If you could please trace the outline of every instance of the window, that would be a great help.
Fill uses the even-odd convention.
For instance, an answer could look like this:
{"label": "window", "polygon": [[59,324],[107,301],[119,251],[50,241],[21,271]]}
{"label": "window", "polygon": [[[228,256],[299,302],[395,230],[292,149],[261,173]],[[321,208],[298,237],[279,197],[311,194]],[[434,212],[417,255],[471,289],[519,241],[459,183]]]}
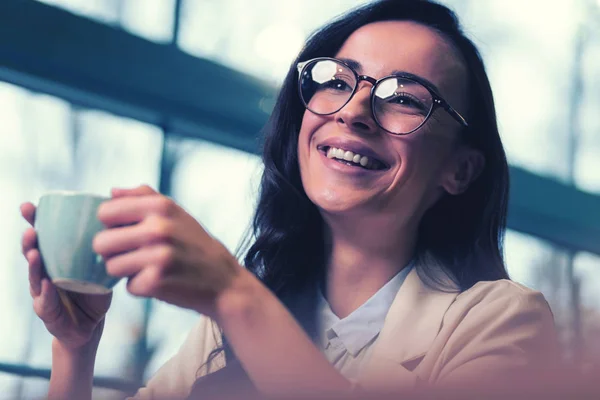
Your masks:
{"label": "window", "polygon": [[[33,312],[29,295],[26,263],[20,253],[20,235],[26,226],[19,216],[19,204],[24,201],[35,201],[46,190],[78,190],[107,195],[112,186],[133,186],[144,182],[157,187],[162,133],[157,127],[118,117],[96,110],[82,110],[51,96],[35,94],[6,83],[0,83],[0,113],[4,122],[4,130],[0,138],[0,188],[4,194],[0,217],[4,223],[1,232],[0,249],[5,267],[0,270],[0,295],[3,306],[0,310],[0,325],[12,327],[0,332],[0,361],[49,368],[51,361],[50,336]],[[109,315],[97,362],[97,374],[127,378],[133,375],[126,367],[135,343],[139,337],[143,303],[125,293],[123,284],[116,288],[114,302]],[[0,374],[0,385],[5,393],[16,393],[28,399],[41,394],[39,386],[46,386],[46,381],[36,380],[23,388],[17,378]]]}
{"label": "window", "polygon": [[554,315],[555,321],[559,334],[559,338],[565,350],[564,357],[569,358],[575,346],[573,334],[576,329],[571,317],[573,306],[571,299],[573,289],[570,280],[569,264],[570,260],[568,252],[549,243],[534,237],[513,231],[508,231],[505,244],[506,263],[510,277],[515,281],[543,293]]}
{"label": "window", "polygon": [[[209,233],[221,241],[231,252],[235,253],[250,224],[255,205],[260,174],[262,166],[259,157],[243,152],[207,142],[187,139],[180,139],[170,134],[166,145],[174,161],[171,176],[171,194],[190,214],[196,218]],[[146,373],[148,378],[176,352],[196,321],[197,315],[193,312],[180,309],[162,302],[153,302],[148,332],[150,344],[156,347],[156,351],[150,360]],[[164,321],[169,321],[169,327],[165,326]]]}
{"label": "window", "polygon": [[577,337],[579,344],[576,350],[577,361],[582,365],[584,369],[593,366],[597,371],[600,366],[600,293],[598,289],[600,286],[600,256],[588,253],[579,253],[574,259],[574,280],[576,289],[575,298],[579,305],[577,312],[574,316],[576,321],[579,325],[577,332]]}
{"label": "window", "polygon": [[50,5],[63,8],[75,14],[90,18],[103,23],[120,27],[133,34],[155,42],[166,43],[171,42],[175,15],[175,0],[37,0]]}
{"label": "window", "polygon": [[[226,135],[228,145],[238,134],[191,123],[184,139],[176,123],[166,135],[161,127],[106,113],[98,103],[97,109],[83,108],[50,95],[36,93],[0,81],[0,115],[4,124],[0,141],[0,189],[2,193],[0,248],[4,268],[0,268],[0,324],[11,327],[0,333],[0,362],[46,368],[50,366],[50,337],[32,311],[28,288],[26,264],[20,253],[20,235],[26,226],[17,212],[20,202],[34,200],[49,189],[70,189],[106,194],[112,186],[134,186],[144,183],[163,188],[231,250],[235,251],[251,220],[262,166],[259,157],[191,137],[194,129],[206,139]],[[447,4],[457,9],[468,33],[481,48],[496,97],[500,128],[511,164],[593,193],[600,193],[599,161],[600,133],[600,41],[594,20],[600,9],[598,2],[553,3],[543,0],[523,2],[517,12],[501,1],[447,0]],[[270,0],[86,0],[40,0],[38,1],[160,44],[152,48],[180,50],[191,55],[209,59],[258,78],[272,87],[279,85],[306,37],[322,23],[364,0],[306,0],[297,2]],[[515,231],[509,231],[506,247],[508,269],[515,280],[543,292],[555,315],[567,359],[584,364],[600,361],[600,342],[592,340],[600,335],[600,301],[596,289],[600,283],[600,260],[596,255],[575,252]],[[98,355],[96,373],[101,376],[122,378],[138,382],[151,376],[179,347],[197,318],[196,314],[159,302],[134,298],[127,294],[123,282],[117,286]],[[25,379],[0,373],[1,398],[30,398],[43,396],[48,382],[42,379]]]}
{"label": "window", "polygon": [[196,56],[213,59],[234,68],[254,75],[270,83],[279,84],[287,72],[292,61],[302,46],[306,36],[323,23],[334,16],[352,7],[365,2],[360,0],[336,0],[324,1],[314,0],[292,1],[265,0],[250,2],[244,0],[182,0],[181,26],[178,45],[181,49]]}
{"label": "window", "polygon": [[575,182],[580,189],[600,194],[600,156],[600,118],[597,113],[600,108],[600,69],[600,34],[593,35],[593,31],[587,32],[583,31],[581,39],[583,42],[580,62],[581,86],[577,94],[579,107],[575,116],[579,134],[577,139],[578,143],[574,168]]}

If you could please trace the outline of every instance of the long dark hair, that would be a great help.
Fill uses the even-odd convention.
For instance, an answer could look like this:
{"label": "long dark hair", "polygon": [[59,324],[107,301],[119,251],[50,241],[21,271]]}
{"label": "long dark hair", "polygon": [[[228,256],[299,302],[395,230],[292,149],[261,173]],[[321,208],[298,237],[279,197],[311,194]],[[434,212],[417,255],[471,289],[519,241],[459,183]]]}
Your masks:
{"label": "long dark hair", "polygon": [[410,20],[433,28],[449,41],[463,59],[467,70],[469,107],[467,113],[468,126],[462,134],[467,144],[483,153],[485,160],[485,166],[480,176],[465,193],[457,196],[445,195],[425,214],[420,225],[417,243],[417,256],[423,261],[418,264],[423,268],[444,268],[453,276],[461,290],[466,290],[479,281],[508,278],[503,259],[503,239],[505,230],[509,182],[509,172],[505,153],[499,136],[491,87],[480,54],[472,42],[465,36],[454,13],[445,6],[427,0],[381,0],[356,9],[340,17],[311,36],[291,67],[284,81],[272,115],[266,129],[263,155],[264,167],[257,209],[253,222],[254,243],[250,247],[244,260],[246,267],[253,272],[282,300],[290,300],[309,283],[322,276],[325,262],[323,221],[315,205],[308,199],[301,182],[297,153],[297,141],[304,109],[298,95],[296,63],[320,56],[334,56],[348,37],[361,26],[381,20]]}
{"label": "long dark hair", "polygon": [[509,172],[505,153],[499,136],[491,87],[479,52],[463,32],[455,14],[445,6],[426,0],[382,0],[365,5],[341,16],[312,35],[292,65],[283,83],[273,112],[266,128],[263,152],[264,169],[257,208],[253,221],[253,241],[246,254],[244,261],[246,268],[256,274],[264,283],[290,310],[311,336],[315,334],[314,309],[310,298],[303,298],[300,305],[295,300],[314,281],[323,277],[325,262],[323,221],[317,209],[307,196],[301,182],[297,153],[297,142],[304,109],[298,95],[296,63],[320,56],[334,56],[348,37],[361,26],[382,20],[410,20],[433,28],[448,41],[462,58],[467,71],[469,107],[467,113],[468,126],[462,134],[466,143],[482,152],[485,158],[485,166],[480,176],[465,193],[457,196],[446,195],[427,211],[420,224],[416,249],[420,276],[433,276],[429,273],[434,268],[441,268],[450,273],[462,291],[481,281],[508,278],[503,259],[503,240],[505,229],[509,182]]}

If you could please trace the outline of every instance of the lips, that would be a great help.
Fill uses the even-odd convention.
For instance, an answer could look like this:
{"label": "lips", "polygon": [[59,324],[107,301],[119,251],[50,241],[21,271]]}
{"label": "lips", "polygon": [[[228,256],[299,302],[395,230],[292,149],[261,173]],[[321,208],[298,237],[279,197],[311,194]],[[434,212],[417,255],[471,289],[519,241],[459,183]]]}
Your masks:
{"label": "lips", "polygon": [[390,165],[377,153],[371,148],[360,142],[335,138],[323,142],[317,146],[317,150],[321,151],[324,155],[331,159],[351,165],[371,170],[384,170],[389,169]]}
{"label": "lips", "polygon": [[346,150],[333,147],[323,147],[322,151],[328,159],[332,159],[338,162],[351,166],[357,167],[368,170],[382,170],[386,168],[380,161]]}

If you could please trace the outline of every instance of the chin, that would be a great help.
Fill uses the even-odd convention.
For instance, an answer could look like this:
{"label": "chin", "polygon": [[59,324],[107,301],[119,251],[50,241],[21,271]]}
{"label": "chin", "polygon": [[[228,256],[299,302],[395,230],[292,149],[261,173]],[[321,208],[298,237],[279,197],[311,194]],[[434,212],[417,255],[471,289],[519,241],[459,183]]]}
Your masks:
{"label": "chin", "polygon": [[310,193],[306,192],[309,198],[321,212],[329,214],[340,214],[349,213],[360,209],[367,205],[371,199],[367,199],[361,196],[349,195],[347,190],[339,190],[328,188]]}

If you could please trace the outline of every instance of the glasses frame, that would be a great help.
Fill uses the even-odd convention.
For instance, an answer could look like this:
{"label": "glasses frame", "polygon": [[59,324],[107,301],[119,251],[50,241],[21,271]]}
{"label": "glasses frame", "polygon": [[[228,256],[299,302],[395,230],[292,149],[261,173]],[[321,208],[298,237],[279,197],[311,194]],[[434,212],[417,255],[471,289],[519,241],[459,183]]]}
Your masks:
{"label": "glasses frame", "polygon": [[[376,79],[367,75],[361,75],[356,72],[355,69],[342,60],[330,57],[317,57],[297,64],[297,69],[299,73],[298,80],[298,92],[304,107],[316,115],[331,115],[337,113],[348,104],[356,93],[361,81],[368,81],[372,86],[370,93],[370,104],[371,114],[373,119],[381,129],[391,134],[399,136],[409,135],[422,127],[429,119],[436,109],[441,107],[444,110],[455,120],[464,127],[469,126],[465,118],[457,111],[427,82],[415,76],[406,74],[392,74],[379,79]],[[420,125],[408,132],[404,133],[398,133],[392,132],[384,128],[379,121],[374,111],[375,95],[375,88],[383,81],[392,78],[400,78],[411,81],[420,85],[429,91],[432,97],[432,104],[428,113]],[[346,67],[355,75],[356,83],[351,94],[345,103],[336,110],[329,113],[318,113],[310,109],[302,94],[301,79],[307,65],[319,61],[332,61],[340,64]]]}

